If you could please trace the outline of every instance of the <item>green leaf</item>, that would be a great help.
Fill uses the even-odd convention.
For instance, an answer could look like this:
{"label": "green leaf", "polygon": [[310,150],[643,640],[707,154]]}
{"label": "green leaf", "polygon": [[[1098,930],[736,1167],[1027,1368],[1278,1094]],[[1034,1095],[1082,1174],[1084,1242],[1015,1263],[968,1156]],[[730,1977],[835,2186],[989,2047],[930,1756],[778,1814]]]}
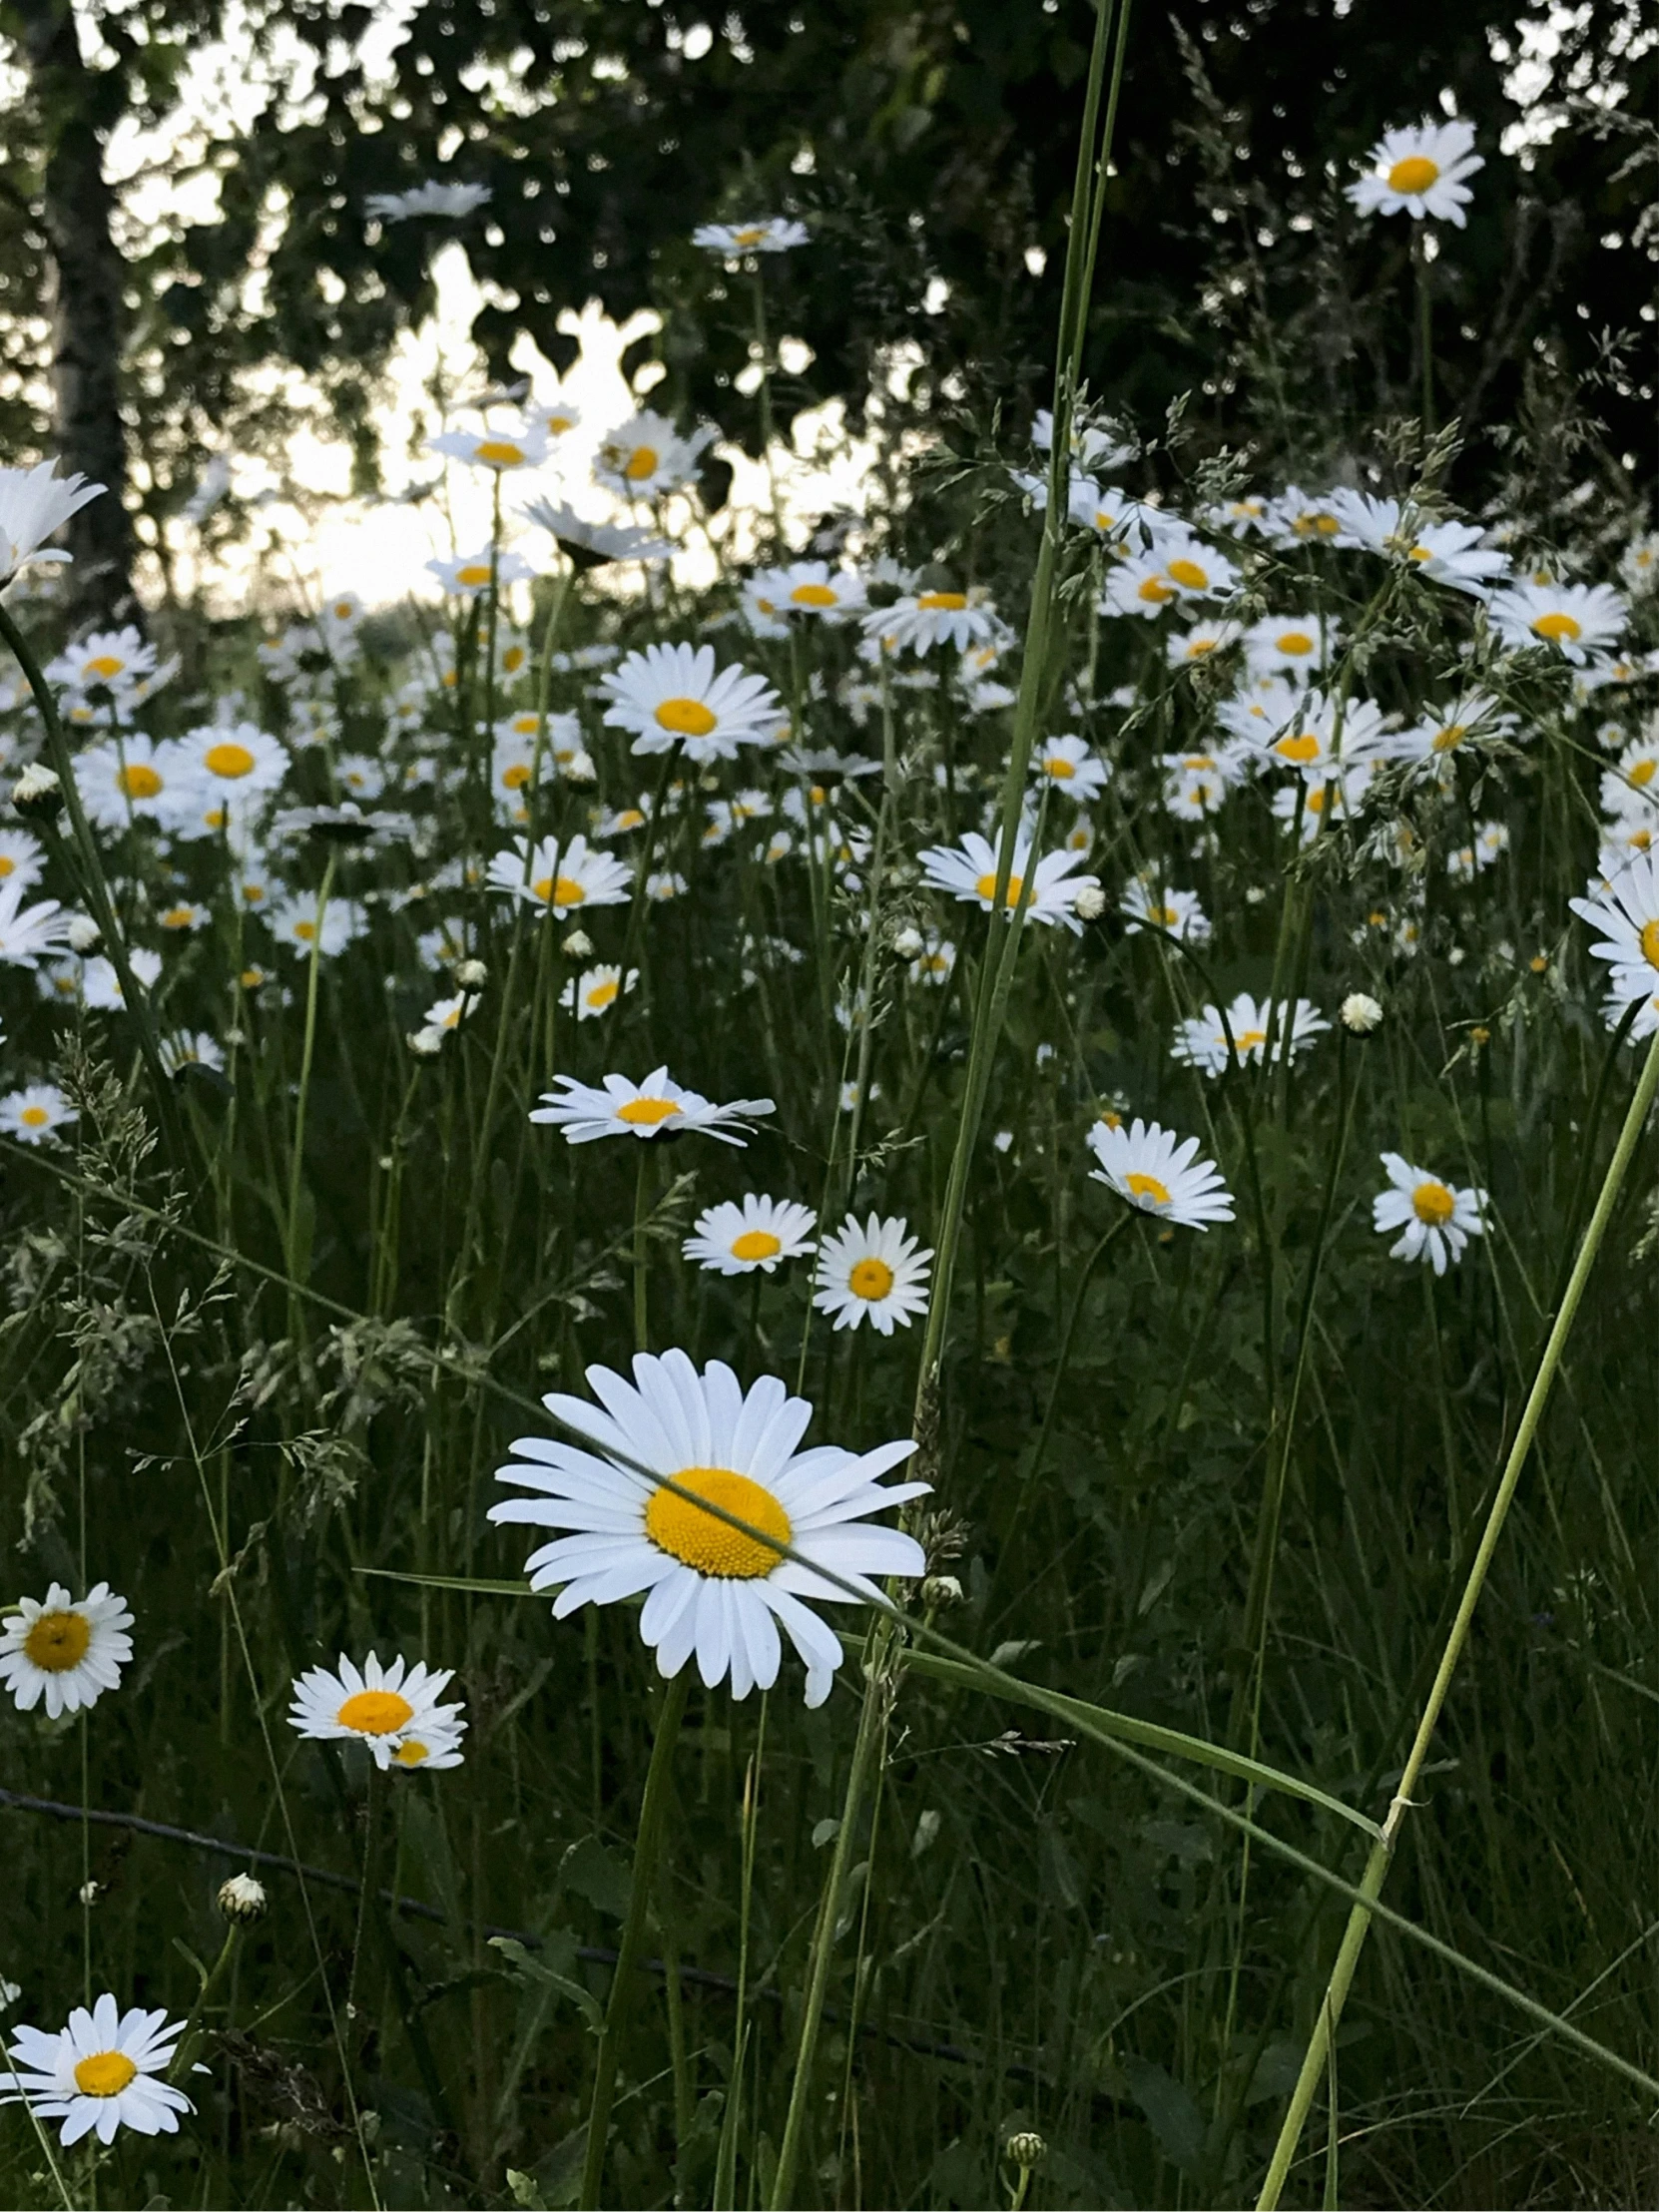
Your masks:
{"label": "green leaf", "polygon": [[494,1936],[487,1939],[521,1979],[554,1989],[577,2006],[590,2026],[597,2029],[601,2022],[601,2008],[592,1993],[580,1982],[552,1961],[562,1953],[569,1960],[574,1960],[574,1945],[568,1937],[559,1945],[549,1944],[551,1956],[538,1956],[515,1937]]}
{"label": "green leaf", "polygon": [[1166,2156],[1185,2173],[1194,2173],[1202,2161],[1206,2129],[1201,2111],[1187,2090],[1162,2066],[1144,2057],[1128,2056],[1121,2061],[1121,2071]]}

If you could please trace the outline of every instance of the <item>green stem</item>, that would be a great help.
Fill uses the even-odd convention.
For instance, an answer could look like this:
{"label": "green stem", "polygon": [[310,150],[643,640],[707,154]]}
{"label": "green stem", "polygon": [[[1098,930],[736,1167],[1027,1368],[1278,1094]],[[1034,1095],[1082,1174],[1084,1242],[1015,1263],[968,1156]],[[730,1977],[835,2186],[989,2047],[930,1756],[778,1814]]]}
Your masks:
{"label": "green stem", "polygon": [[1311,2106],[1326,2071],[1328,2047],[1336,2031],[1374,1917],[1370,1909],[1382,1895],[1399,1833],[1428,1754],[1447,1694],[1469,1636],[1476,1607],[1522,1471],[1543,1416],[1580,1304],[1633,1157],[1659,1089],[1659,1037],[1655,1035],[1536,1374],[1395,1794],[1360,1885],[1363,1901],[1355,1905],[1258,2202],[1258,2212],[1277,2207]]}
{"label": "green stem", "polygon": [[648,1225],[654,1202],[655,1186],[653,1139],[648,1138],[640,1142],[640,1155],[637,1172],[633,1240],[633,1310],[636,1354],[646,1353],[649,1349],[648,1280],[649,1239]]}
{"label": "green stem", "polygon": [[313,1064],[320,962],[325,915],[335,867],[334,855],[330,852],[319,889],[308,968],[301,1064],[292,1137],[284,1247],[285,1262],[289,1278],[298,1281],[300,1274],[297,1251],[299,1205],[303,1181],[303,1152],[309,1088]]}
{"label": "green stem", "polygon": [[1435,428],[1435,416],[1431,322],[1431,303],[1425,234],[1419,222],[1413,227],[1412,254],[1416,292],[1421,399],[1422,432],[1425,438],[1432,438]]}
{"label": "green stem", "polygon": [[605,2016],[600,2031],[579,2201],[582,2212],[594,2212],[599,2205],[620,2046],[631,2012],[649,1914],[651,1892],[669,1798],[671,1767],[689,1690],[690,1668],[686,1667],[666,1686],[662,1699],[640,1815],[628,1909]]}

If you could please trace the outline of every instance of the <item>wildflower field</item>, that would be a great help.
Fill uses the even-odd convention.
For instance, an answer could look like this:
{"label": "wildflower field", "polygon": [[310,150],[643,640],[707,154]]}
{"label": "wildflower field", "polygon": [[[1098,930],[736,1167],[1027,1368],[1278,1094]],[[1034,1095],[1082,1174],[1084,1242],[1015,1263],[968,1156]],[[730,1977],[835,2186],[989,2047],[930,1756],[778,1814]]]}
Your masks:
{"label": "wildflower field", "polygon": [[[166,412],[143,353],[102,482],[61,287],[37,428],[0,398],[0,2201],[21,2206],[1626,2206],[1659,2194],[1659,599],[1651,304],[1595,329],[1538,242],[1606,232],[1649,273],[1658,240],[1652,124],[1562,75],[1475,122],[1425,60],[1396,104],[1372,7],[1326,28],[1374,107],[1276,175],[1272,123],[1216,89],[1211,13],[1042,0],[1054,196],[1008,251],[1041,299],[1040,362],[945,336],[972,255],[929,275],[926,213],[892,226],[781,139],[660,179],[661,286],[613,415],[491,333],[426,394],[403,515],[418,581],[342,578],[237,483],[288,417]],[[359,444],[388,388],[349,319],[397,293],[416,327],[439,251],[534,255],[538,208],[486,134],[434,140],[405,176],[327,177],[351,272],[334,338],[303,362]],[[1130,355],[1156,246],[1136,101],[1173,86],[1202,279],[1162,320],[1166,389]],[[735,70],[742,34],[617,5],[632,38]],[[840,330],[864,365],[818,453],[796,433]],[[1604,51],[1651,86],[1654,37],[1613,6]],[[525,62],[495,118],[534,113]],[[584,80],[601,107],[639,56]]]}

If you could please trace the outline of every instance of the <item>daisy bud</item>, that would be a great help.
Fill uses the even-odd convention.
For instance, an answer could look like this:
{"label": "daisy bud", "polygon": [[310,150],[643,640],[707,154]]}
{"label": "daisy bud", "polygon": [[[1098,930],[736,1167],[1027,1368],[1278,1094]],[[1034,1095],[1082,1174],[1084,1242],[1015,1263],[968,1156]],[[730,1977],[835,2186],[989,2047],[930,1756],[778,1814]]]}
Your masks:
{"label": "daisy bud", "polygon": [[220,1887],[217,1898],[218,1908],[225,1919],[234,1925],[247,1925],[262,1920],[268,1909],[268,1895],[263,1884],[249,1874],[235,1874]]}
{"label": "daisy bud", "polygon": [[930,1610],[951,1607],[964,1602],[964,1592],[959,1579],[952,1575],[930,1575],[922,1581],[919,1593],[924,1607]]}
{"label": "daisy bud", "polygon": [[575,959],[584,959],[590,957],[594,950],[593,942],[584,931],[577,929],[570,932],[562,941],[561,949],[565,955]]}
{"label": "daisy bud", "polygon": [[446,1034],[444,1030],[434,1027],[425,1027],[415,1032],[408,1033],[406,1040],[409,1049],[418,1056],[427,1057],[440,1053]]}
{"label": "daisy bud", "polygon": [[39,763],[25,769],[13,787],[12,798],[15,810],[27,819],[36,819],[47,822],[54,820],[62,809],[63,798],[60,780],[53,771]]}
{"label": "daisy bud", "polygon": [[591,785],[597,783],[597,771],[591,756],[584,750],[578,752],[565,766],[563,772],[566,781],[578,785]]}
{"label": "daisy bud", "polygon": [[488,982],[488,970],[485,963],[476,959],[466,959],[456,964],[453,972],[456,984],[463,991],[481,991]]}
{"label": "daisy bud", "polygon": [[77,1901],[83,1907],[90,1908],[98,1904],[103,1893],[104,1886],[95,1880],[89,1880],[77,1889]]}
{"label": "daisy bud", "polygon": [[[1097,884],[1084,883],[1079,887],[1072,900],[1073,911],[1081,920],[1090,921],[1098,919],[1105,910],[1106,898],[1104,890]],[[1015,2138],[1023,2141],[1028,2138]]]}
{"label": "daisy bud", "polygon": [[1044,2138],[1034,2131],[1022,2130],[1010,2135],[1005,2146],[1005,2154],[1011,2163],[1027,2172],[1042,2164],[1046,2158],[1048,2147]]}
{"label": "daisy bud", "polygon": [[1377,1029],[1383,1018],[1383,1009],[1380,1002],[1370,994],[1359,992],[1347,995],[1340,1009],[1340,1018],[1345,1028],[1358,1036],[1367,1036]]}
{"label": "daisy bud", "polygon": [[918,957],[923,949],[924,942],[921,932],[912,925],[906,925],[895,934],[892,940],[892,950],[898,958],[909,960]]}
{"label": "daisy bud", "polygon": [[71,949],[78,954],[88,952],[100,941],[101,933],[99,925],[92,917],[77,913],[70,918],[67,929],[67,941]]}

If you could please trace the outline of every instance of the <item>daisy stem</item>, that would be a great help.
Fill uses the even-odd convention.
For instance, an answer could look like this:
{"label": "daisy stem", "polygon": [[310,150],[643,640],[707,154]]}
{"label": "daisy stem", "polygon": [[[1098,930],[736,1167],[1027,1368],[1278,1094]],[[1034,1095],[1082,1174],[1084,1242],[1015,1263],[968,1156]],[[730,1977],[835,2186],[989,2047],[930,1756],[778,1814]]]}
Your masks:
{"label": "daisy stem", "polygon": [[582,2212],[594,2212],[599,2204],[620,2047],[632,2007],[649,1914],[651,1893],[669,1799],[671,1770],[690,1685],[689,1665],[664,1687],[642,1801],[627,1916],[623,1927],[609,1998],[599,2038],[579,2201]]}
{"label": "daisy stem", "polygon": [[636,1354],[643,1354],[649,1350],[648,1274],[649,1250],[648,1223],[654,1205],[655,1185],[652,1139],[640,1142],[640,1155],[637,1172],[633,1242],[633,1311]]}
{"label": "daisy stem", "polygon": [[1412,252],[1417,310],[1422,430],[1425,439],[1433,437],[1435,429],[1431,319],[1432,311],[1425,233],[1421,222],[1413,225]]}
{"label": "daisy stem", "polygon": [[[308,966],[302,1050],[290,1160],[288,1199],[284,1243],[285,1264],[289,1278],[297,1283],[301,1273],[298,1261],[298,1225],[303,1176],[303,1151],[309,1087],[313,1064],[321,950],[326,910],[335,866],[335,857],[330,851],[319,890]],[[294,1308],[293,1331],[296,1344],[299,1336],[298,1308]]]}
{"label": "daisy stem", "polygon": [[756,1744],[746,1770],[742,1800],[742,1840],[738,1981],[736,2000],[736,2031],[732,2072],[717,2155],[715,2184],[712,2201],[715,2212],[734,2212],[738,2132],[741,2123],[743,2074],[749,2036],[748,1996],[752,1923],[753,1888],[761,1774],[763,1770],[769,1695],[763,1690]]}
{"label": "daisy stem", "polygon": [[1443,1706],[1471,1630],[1475,1610],[1522,1471],[1546,1409],[1579,1306],[1659,1088],[1659,1036],[1655,1034],[1537,1370],[1410,1750],[1379,1840],[1373,1848],[1360,1885],[1363,1901],[1354,1907],[1258,2202],[1258,2212],[1277,2207],[1312,2104],[1326,2075],[1327,2057],[1372,1925],[1372,1906],[1380,1899],[1414,1790],[1428,1756]]}
{"label": "daisy stem", "polygon": [[[676,740],[664,756],[649,816],[644,826],[642,849],[629,908],[620,965],[621,986],[618,1005],[627,997],[626,980],[637,950],[644,920],[644,910],[649,901],[649,883],[652,863],[656,853],[659,827],[673,775],[683,753],[684,740]],[[648,995],[641,991],[642,1000]]]}
{"label": "daisy stem", "polygon": [[96,840],[82,803],[69,747],[53,695],[29,646],[5,606],[0,603],[0,635],[21,668],[42,719],[52,767],[58,779],[79,865],[82,893],[91,907],[118,978],[124,1006],[133,1014],[141,1053],[149,1075],[164,1138],[178,1168],[188,1169],[190,1159],[163,1064],[150,999],[132,970]]}

